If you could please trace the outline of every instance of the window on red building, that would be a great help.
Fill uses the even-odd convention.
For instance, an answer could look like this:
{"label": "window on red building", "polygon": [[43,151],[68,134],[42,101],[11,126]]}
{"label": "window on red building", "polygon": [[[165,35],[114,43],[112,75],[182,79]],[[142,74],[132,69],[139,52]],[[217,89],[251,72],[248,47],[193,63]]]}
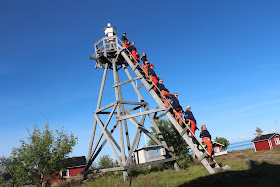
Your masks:
{"label": "window on red building", "polygon": [[275,138],[274,140],[276,145],[279,145],[280,143],[279,138]]}
{"label": "window on red building", "polygon": [[61,171],[61,177],[64,178],[69,178],[69,169]]}

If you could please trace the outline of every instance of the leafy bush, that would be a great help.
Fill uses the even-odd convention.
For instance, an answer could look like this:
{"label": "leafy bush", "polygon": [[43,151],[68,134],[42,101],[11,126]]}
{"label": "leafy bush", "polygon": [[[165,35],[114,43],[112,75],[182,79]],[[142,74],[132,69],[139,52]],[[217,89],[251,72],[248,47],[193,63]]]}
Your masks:
{"label": "leafy bush", "polygon": [[191,163],[193,162],[193,159],[191,155],[187,154],[183,155],[185,154],[181,154],[180,156],[179,154],[179,160],[178,158],[177,162],[181,169],[186,169],[190,164]]}

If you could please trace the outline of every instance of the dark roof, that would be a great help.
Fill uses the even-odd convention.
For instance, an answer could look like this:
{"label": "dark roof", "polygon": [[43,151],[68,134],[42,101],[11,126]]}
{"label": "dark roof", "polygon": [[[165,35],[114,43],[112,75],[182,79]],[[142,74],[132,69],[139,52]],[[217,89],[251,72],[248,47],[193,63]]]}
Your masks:
{"label": "dark roof", "polygon": [[1,175],[0,173],[0,177],[3,177],[5,181],[9,180],[13,177],[8,173],[2,173]]}
{"label": "dark roof", "polygon": [[217,142],[213,142],[212,145],[215,146],[215,145],[218,146],[223,146],[221,147],[226,146],[222,144]]}
{"label": "dark roof", "polygon": [[251,142],[255,142],[264,141],[268,140],[272,138],[276,135],[280,135],[277,133],[270,133],[272,134],[268,134],[255,137]]}
{"label": "dark roof", "polygon": [[73,159],[72,163],[66,168],[71,168],[84,167],[86,164],[86,160],[85,156],[80,156],[82,157],[74,157],[69,159]]}

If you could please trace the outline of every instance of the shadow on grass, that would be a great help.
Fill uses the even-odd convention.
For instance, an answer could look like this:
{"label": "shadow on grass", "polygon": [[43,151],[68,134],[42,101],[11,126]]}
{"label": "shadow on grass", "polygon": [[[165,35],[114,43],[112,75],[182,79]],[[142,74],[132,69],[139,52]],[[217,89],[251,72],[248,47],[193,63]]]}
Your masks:
{"label": "shadow on grass", "polygon": [[252,168],[248,170],[234,171],[226,171],[219,173],[203,177],[201,177],[195,180],[180,185],[180,187],[189,186],[187,187],[194,186],[205,186],[209,187],[213,186],[217,187],[218,186],[231,186],[244,187],[242,186],[251,187],[279,187],[280,185],[280,177],[279,173],[280,169],[280,165],[275,165],[264,163],[263,164],[255,166]]}

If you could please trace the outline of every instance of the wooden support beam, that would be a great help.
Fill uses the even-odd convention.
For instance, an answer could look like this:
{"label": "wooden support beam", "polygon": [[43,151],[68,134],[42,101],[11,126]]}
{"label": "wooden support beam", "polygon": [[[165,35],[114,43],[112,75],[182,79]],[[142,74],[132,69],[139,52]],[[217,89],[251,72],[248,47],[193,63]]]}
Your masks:
{"label": "wooden support beam", "polygon": [[[115,110],[117,106],[118,105],[115,105],[112,110],[104,126],[105,128],[106,129],[110,121]],[[92,155],[93,155],[100,142],[102,137],[103,137],[103,133],[101,133],[95,146],[91,154]],[[116,127],[116,124],[115,125]]]}
{"label": "wooden support beam", "polygon": [[[136,150],[134,149],[136,144],[138,147],[138,145],[141,135],[141,128],[138,127],[137,132],[135,136],[135,138],[133,142],[131,150],[129,152],[127,160],[125,165],[129,165],[129,164],[131,161],[133,150]],[[140,124],[141,125],[143,126],[146,116],[147,115],[143,115],[141,119]],[[145,111],[148,111],[148,104],[145,108]]]}
{"label": "wooden support beam", "polygon": [[104,169],[98,169],[99,172],[104,172],[119,171],[124,170],[133,169],[141,167],[143,167],[156,164],[161,163],[163,163],[173,161],[178,159],[178,157],[170,157],[172,158],[162,159],[164,160],[159,160],[148,162],[142,164],[138,164],[132,165],[121,167],[108,168]]}
{"label": "wooden support beam", "polygon": [[94,112],[96,114],[97,114],[102,111],[107,109],[115,105],[116,104],[118,103],[116,102],[114,102],[110,104],[99,109]]}
{"label": "wooden support beam", "polygon": [[132,158],[132,154],[134,150],[135,146],[139,140],[141,136],[140,137],[141,133],[141,128],[138,128],[133,142],[127,158],[126,163],[125,165],[129,165],[130,162]]}
{"label": "wooden support beam", "polygon": [[[144,101],[144,100],[141,94],[137,88],[136,84],[134,83],[136,82],[131,82],[132,85],[137,95],[140,100],[140,101]],[[129,72],[126,66],[124,64],[122,65],[125,71],[125,72],[130,80],[131,78],[132,80],[132,77]],[[139,74],[138,77],[140,77]]]}
{"label": "wooden support beam", "polygon": [[[98,114],[110,114],[112,112],[98,112]],[[112,113],[115,114],[117,114],[117,112]]]}
{"label": "wooden support beam", "polygon": [[[136,118],[128,118],[128,120],[130,120],[137,128],[140,123]],[[121,106],[122,110],[128,115],[132,115],[131,114],[122,104]]]}
{"label": "wooden support beam", "polygon": [[169,112],[169,110],[173,107],[169,106],[163,113],[156,117],[153,118],[157,119],[161,119],[159,118],[166,116],[167,112]]}
{"label": "wooden support beam", "polygon": [[118,117],[115,118],[118,120],[122,120],[132,118],[139,116],[140,116],[156,112],[165,110],[165,108],[157,108],[159,109],[155,109],[142,112],[134,114],[124,116]]}
{"label": "wooden support beam", "polygon": [[141,105],[139,106],[138,106],[128,110],[130,112],[137,110],[145,106]]}
{"label": "wooden support beam", "polygon": [[141,84],[136,88],[139,89],[143,86],[145,85],[143,84]]}
{"label": "wooden support beam", "polygon": [[[101,104],[103,92],[104,91],[104,87],[107,74],[108,66],[108,64],[106,64],[104,68],[103,76],[101,85],[97,104],[97,109],[99,109]],[[96,119],[94,119],[93,127],[91,136],[90,143],[88,151],[87,162],[90,158],[90,156],[92,152],[92,148],[94,140],[95,134],[97,123]]]}
{"label": "wooden support beam", "polygon": [[98,115],[96,114],[94,114],[95,117],[99,125],[102,130],[102,131],[106,138],[116,158],[119,164],[122,165],[122,163],[112,143],[110,140],[110,136],[108,135],[108,131],[105,130],[107,129],[105,129],[103,124],[101,120],[100,120]]}
{"label": "wooden support beam", "polygon": [[138,102],[124,101],[119,101],[119,103],[124,104],[137,105],[145,105],[145,106],[149,104],[145,102]]}
{"label": "wooden support beam", "polygon": [[[125,136],[126,134],[127,146],[129,152],[130,150],[130,142],[128,130],[127,122],[128,121],[124,120]],[[120,97],[120,101],[123,101],[122,93],[121,88],[122,87],[118,86],[119,95]],[[119,78],[119,74],[117,74],[117,78],[118,80],[116,81],[120,82]],[[123,110],[121,113],[122,116],[126,114],[125,113]]]}
{"label": "wooden support beam", "polygon": [[144,133],[150,138],[158,145],[161,145],[161,142],[148,131],[145,127],[141,126],[140,126],[142,129],[143,133]]}
{"label": "wooden support beam", "polygon": [[[100,152],[105,145],[107,141],[107,139],[105,139],[99,148],[96,152],[95,154],[95,150],[97,147],[99,143],[97,143],[95,148],[92,152],[92,153],[90,157],[89,161],[88,161],[84,171],[85,171],[89,168]],[[113,127],[110,132],[112,134],[116,128],[118,123],[116,123]],[[100,137],[100,139],[99,142],[101,139]],[[102,134],[103,136],[103,133]]]}
{"label": "wooden support beam", "polygon": [[117,84],[112,86],[114,87],[113,88],[117,86],[118,86],[129,83],[136,80],[140,79],[142,77],[138,77],[131,79]]}
{"label": "wooden support beam", "polygon": [[123,168],[129,169],[133,169],[141,167],[143,167],[156,164],[161,163],[163,163],[173,161],[179,159],[178,157],[170,157],[172,158],[162,159],[164,160],[159,160],[148,162],[142,164],[138,164],[127,166],[126,166]]}
{"label": "wooden support beam", "polygon": [[[126,160],[124,144],[123,132],[122,121],[116,121],[118,122],[119,130],[119,134],[121,149],[121,161],[120,166],[124,166],[125,164],[125,158]],[[115,85],[119,84],[119,80],[118,73],[116,69],[117,64],[116,63],[116,59],[114,59],[113,62],[113,69],[114,83]],[[120,90],[118,85],[116,88],[115,86],[115,95],[116,101],[118,101],[123,102],[121,98],[120,99],[121,92],[120,94]],[[123,115],[122,114],[120,109],[122,104],[118,103],[117,108],[118,117],[119,116]],[[124,181],[127,181],[128,179],[128,175],[126,171],[123,172]]]}

